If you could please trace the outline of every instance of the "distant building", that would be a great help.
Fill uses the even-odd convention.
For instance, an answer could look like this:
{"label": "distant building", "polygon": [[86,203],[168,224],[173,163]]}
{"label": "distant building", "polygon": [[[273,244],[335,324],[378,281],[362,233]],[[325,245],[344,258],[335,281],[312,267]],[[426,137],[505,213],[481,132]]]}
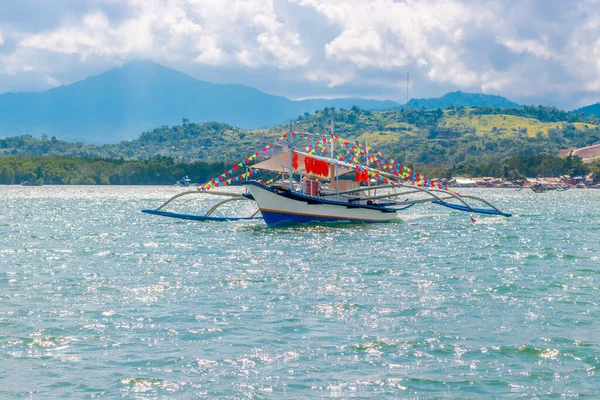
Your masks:
{"label": "distant building", "polygon": [[592,186],[595,182],[596,181],[596,177],[594,173],[588,173],[590,174],[586,175],[584,183],[588,186]]}

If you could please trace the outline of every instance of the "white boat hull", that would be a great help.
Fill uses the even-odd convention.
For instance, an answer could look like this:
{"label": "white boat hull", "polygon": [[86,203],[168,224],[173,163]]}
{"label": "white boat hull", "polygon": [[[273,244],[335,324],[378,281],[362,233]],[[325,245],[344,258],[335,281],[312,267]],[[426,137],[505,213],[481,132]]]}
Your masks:
{"label": "white boat hull", "polygon": [[266,223],[270,226],[276,226],[315,222],[335,222],[339,221],[362,222],[387,222],[396,218],[398,213],[390,209],[360,207],[343,203],[331,204],[318,197],[311,198],[306,196],[299,198],[291,198],[275,192],[264,186],[251,184],[248,188],[257,204]]}

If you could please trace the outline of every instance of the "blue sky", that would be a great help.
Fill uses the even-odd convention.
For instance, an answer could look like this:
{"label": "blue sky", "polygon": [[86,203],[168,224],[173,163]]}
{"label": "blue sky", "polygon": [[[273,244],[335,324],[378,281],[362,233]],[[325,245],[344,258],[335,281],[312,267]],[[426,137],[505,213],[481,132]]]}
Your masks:
{"label": "blue sky", "polygon": [[292,98],[357,96],[405,102],[406,98],[405,79],[407,71],[411,77],[410,97],[436,97],[453,90],[499,94],[525,104],[545,104],[570,109],[600,101],[600,0],[588,0],[234,0],[2,0],[0,4],[0,93],[11,91],[37,91],[76,81],[131,60],[149,59],[205,80],[221,83],[243,83],[267,92]]}

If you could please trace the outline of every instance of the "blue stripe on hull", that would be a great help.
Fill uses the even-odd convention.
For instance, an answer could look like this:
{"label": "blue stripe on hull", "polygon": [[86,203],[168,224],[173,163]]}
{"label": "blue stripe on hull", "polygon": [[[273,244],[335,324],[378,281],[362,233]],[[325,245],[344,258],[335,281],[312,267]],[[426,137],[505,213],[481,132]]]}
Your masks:
{"label": "blue stripe on hull", "polygon": [[366,221],[345,219],[343,218],[316,216],[310,215],[292,214],[260,210],[266,224],[269,226],[282,226],[320,222],[341,222],[364,223],[375,223],[380,221]]}

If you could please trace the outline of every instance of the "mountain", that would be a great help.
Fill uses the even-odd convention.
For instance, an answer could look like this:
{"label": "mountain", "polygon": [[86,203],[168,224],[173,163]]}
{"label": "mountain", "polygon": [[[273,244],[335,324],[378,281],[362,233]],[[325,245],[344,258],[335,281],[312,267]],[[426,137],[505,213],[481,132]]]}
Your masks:
{"label": "mountain", "polygon": [[54,136],[65,139],[107,143],[134,138],[141,132],[157,126],[176,124],[185,118],[198,122],[209,121],[223,122],[248,129],[264,128],[289,121],[306,112],[311,112],[324,107],[349,108],[355,105],[367,109],[382,109],[398,107],[396,102],[359,99],[318,99],[295,101],[279,96],[270,95],[251,87],[234,84],[215,84],[199,80],[180,72],[149,61],[136,61],[72,84],[34,93],[8,93],[0,95],[0,137],[25,134]]}
{"label": "mountain", "polygon": [[435,98],[411,99],[408,103],[408,107],[413,109],[417,108],[418,109],[444,109],[450,106],[459,107],[481,107],[485,106],[499,108],[520,108],[520,105],[511,101],[504,97],[496,95],[490,95],[478,93],[466,93],[459,91],[450,92],[441,97]]}
{"label": "mountain", "polygon": [[587,115],[594,115],[600,117],[600,102],[597,103],[583,107],[573,111],[573,113],[579,113]]}

